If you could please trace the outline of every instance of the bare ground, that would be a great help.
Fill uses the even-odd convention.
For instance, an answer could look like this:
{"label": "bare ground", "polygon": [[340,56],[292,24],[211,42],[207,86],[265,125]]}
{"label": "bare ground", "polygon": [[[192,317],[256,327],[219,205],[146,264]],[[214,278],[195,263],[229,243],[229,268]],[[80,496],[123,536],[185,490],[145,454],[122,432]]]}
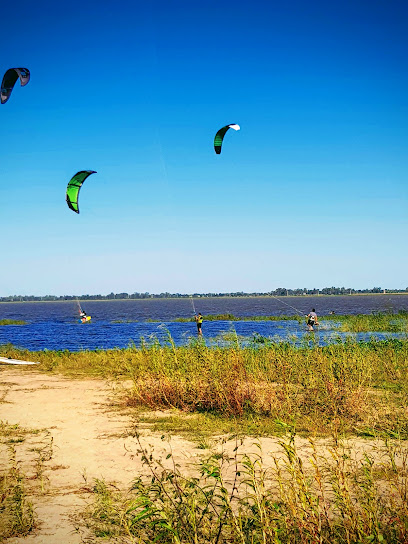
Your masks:
{"label": "bare ground", "polygon": [[[115,483],[118,488],[126,489],[135,477],[146,474],[146,468],[138,454],[139,446],[132,432],[136,426],[131,414],[119,409],[117,385],[100,380],[74,380],[59,376],[43,374],[35,370],[1,366],[0,371],[0,420],[26,428],[41,431],[26,436],[24,442],[15,445],[17,459],[29,480],[36,483],[28,491],[38,518],[38,527],[29,536],[9,539],[9,543],[79,544],[85,539],[89,542],[99,541],[86,533],[78,520],[78,515],[92,498],[92,487],[96,478]],[[172,436],[170,444],[161,440],[161,434],[144,427],[141,432],[142,446],[153,450],[156,458],[165,459],[171,445],[174,460],[184,472],[192,473],[196,462],[204,455],[209,454],[182,437]],[[273,464],[273,456],[282,455],[278,437],[258,439],[264,453],[264,462]],[[365,450],[381,456],[377,443],[363,440],[353,440],[351,445],[356,455],[361,456]],[[298,452],[306,462],[311,456],[309,440],[297,438]],[[232,457],[236,442],[232,440],[222,443],[219,439],[214,446]],[[0,443],[0,463],[4,467],[9,460],[10,445]],[[259,452],[252,439],[247,438],[244,443],[245,453]],[[328,440],[321,440],[320,445],[326,449],[330,444]]]}

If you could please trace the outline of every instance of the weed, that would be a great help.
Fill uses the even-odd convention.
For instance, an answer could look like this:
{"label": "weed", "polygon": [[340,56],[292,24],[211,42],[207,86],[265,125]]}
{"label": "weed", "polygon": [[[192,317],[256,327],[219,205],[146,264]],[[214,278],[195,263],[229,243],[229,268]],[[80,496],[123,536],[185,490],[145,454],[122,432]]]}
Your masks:
{"label": "weed", "polygon": [[240,452],[241,445],[237,441],[233,457],[222,455],[210,455],[197,466],[197,476],[184,476],[175,464],[169,470],[143,447],[138,436],[139,452],[150,474],[149,478],[136,478],[127,494],[102,481],[96,481],[94,489],[94,502],[85,517],[87,525],[93,529],[95,535],[109,537],[125,536],[133,542],[149,542],[189,544],[220,543],[240,544],[321,543],[345,544],[354,542],[403,543],[408,530],[407,487],[407,452],[399,442],[383,444],[384,453],[389,461],[375,462],[367,453],[354,460],[346,446],[336,439],[329,451],[321,452],[314,442],[310,442],[311,457],[306,465],[296,448],[295,434],[293,429],[280,441],[281,453],[274,455],[272,465],[266,468],[261,449],[258,454],[248,455]]}
{"label": "weed", "polygon": [[0,469],[0,540],[15,536],[24,536],[31,532],[35,526],[35,517],[32,502],[28,499],[26,491],[26,477],[22,471],[19,463],[16,459],[16,453],[15,444],[18,444],[24,440],[24,435],[29,432],[21,428],[17,425],[10,425],[2,421],[0,423],[0,436],[2,443],[7,445],[8,459],[6,465]]}

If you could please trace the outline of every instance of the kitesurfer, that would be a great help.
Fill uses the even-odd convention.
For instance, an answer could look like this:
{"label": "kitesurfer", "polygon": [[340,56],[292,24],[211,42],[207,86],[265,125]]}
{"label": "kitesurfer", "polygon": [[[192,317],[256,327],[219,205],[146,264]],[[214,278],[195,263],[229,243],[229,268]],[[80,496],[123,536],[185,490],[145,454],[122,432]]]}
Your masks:
{"label": "kitesurfer", "polygon": [[81,309],[80,312],[79,316],[81,320],[83,323],[86,322],[87,315],[85,311]]}
{"label": "kitesurfer", "polygon": [[312,331],[314,330],[313,327],[314,325],[318,325],[318,318],[314,308],[313,308],[311,312],[306,316],[307,318],[308,331]]}
{"label": "kitesurfer", "polygon": [[195,316],[195,320],[197,325],[197,330],[198,336],[202,336],[202,327],[203,317],[201,313],[197,313],[199,314]]}

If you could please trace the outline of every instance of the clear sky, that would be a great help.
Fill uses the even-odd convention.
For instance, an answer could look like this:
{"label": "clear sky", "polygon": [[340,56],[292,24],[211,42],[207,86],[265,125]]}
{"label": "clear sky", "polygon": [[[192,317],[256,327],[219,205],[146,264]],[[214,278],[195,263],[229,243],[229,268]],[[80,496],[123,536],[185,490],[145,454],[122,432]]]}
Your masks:
{"label": "clear sky", "polygon": [[[31,82],[22,89],[18,82],[7,104],[0,106],[1,145],[0,150],[1,245],[0,296],[16,294],[106,294],[112,292],[196,292],[267,291],[280,287],[321,288],[327,286],[403,288],[408,286],[408,7],[406,0],[269,1],[190,0],[30,2],[20,0],[2,5],[0,72],[19,65],[31,69]],[[64,199],[67,182],[77,171],[87,169],[98,171],[83,184],[79,200],[80,215],[69,210]],[[221,156],[213,153],[214,132],[228,123],[239,123],[241,131],[227,133]]]}

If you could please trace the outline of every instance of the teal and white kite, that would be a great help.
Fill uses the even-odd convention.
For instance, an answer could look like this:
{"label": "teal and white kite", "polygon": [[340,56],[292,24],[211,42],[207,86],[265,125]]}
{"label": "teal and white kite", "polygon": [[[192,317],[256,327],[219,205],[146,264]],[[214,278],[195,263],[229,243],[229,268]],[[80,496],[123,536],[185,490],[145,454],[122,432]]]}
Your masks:
{"label": "teal and white kite", "polygon": [[226,133],[230,128],[235,130],[236,131],[240,130],[240,126],[237,124],[229,124],[220,129],[216,134],[214,140],[214,147],[216,154],[220,154],[221,153],[221,149],[224,137]]}

